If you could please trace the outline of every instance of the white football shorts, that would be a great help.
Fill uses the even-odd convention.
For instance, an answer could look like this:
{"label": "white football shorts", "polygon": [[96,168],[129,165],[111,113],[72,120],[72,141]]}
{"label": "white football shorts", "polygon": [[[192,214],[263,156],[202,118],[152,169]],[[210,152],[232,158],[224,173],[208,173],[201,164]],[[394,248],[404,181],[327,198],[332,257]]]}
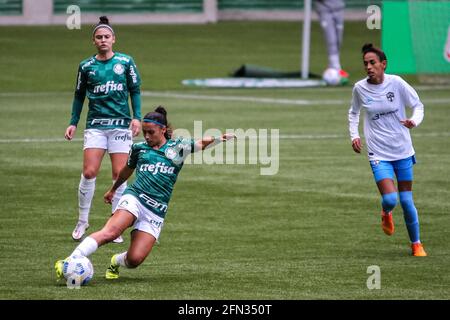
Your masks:
{"label": "white football shorts", "polygon": [[85,129],[84,132],[84,146],[83,150],[90,148],[97,148],[104,149],[108,151],[108,153],[129,153],[132,143],[132,134],[131,130],[127,129],[108,129],[104,130],[94,129]]}
{"label": "white football shorts", "polygon": [[137,218],[133,226],[133,230],[139,230],[150,234],[154,236],[158,240],[160,233],[164,223],[164,219],[155,214],[145,207],[137,198],[130,194],[124,194],[120,199],[116,210],[120,209],[128,211],[133,214]]}

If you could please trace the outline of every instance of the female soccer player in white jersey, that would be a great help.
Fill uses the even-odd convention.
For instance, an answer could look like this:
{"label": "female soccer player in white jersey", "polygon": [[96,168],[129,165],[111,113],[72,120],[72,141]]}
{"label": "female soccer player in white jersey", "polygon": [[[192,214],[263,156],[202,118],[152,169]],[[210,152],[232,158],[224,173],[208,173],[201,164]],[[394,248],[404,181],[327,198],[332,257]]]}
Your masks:
{"label": "female soccer player in white jersey", "polygon": [[[119,267],[134,268],[141,264],[149,254],[161,231],[168,208],[168,206],[177,177],[182,168],[185,157],[192,152],[203,150],[207,147],[212,147],[222,142],[235,138],[234,134],[224,134],[219,137],[206,137],[197,141],[179,138],[172,139],[170,127],[167,120],[167,111],[162,107],[158,107],[155,111],[146,114],[143,120],[142,127],[145,142],[137,143],[132,145],[126,166],[121,171],[116,181],[104,196],[105,202],[111,203],[117,191],[136,169],[136,177],[134,182],[126,188],[114,214],[100,231],[95,232],[84,239],[72,253],[69,257],[75,255],[89,256],[100,246],[110,242],[124,232],[127,228],[132,227],[131,242],[128,250],[119,254],[113,255],[110,266],[106,272],[106,279],[117,279],[119,275]],[[62,271],[64,260],[58,260],[55,265],[57,277],[62,278]]]}
{"label": "female soccer player in white jersey", "polygon": [[[413,173],[413,166],[416,162],[414,150],[409,130],[417,126],[422,122],[424,115],[424,107],[414,89],[406,82],[398,76],[386,74],[387,59],[385,53],[371,44],[367,44],[362,47],[363,60],[367,77],[354,84],[352,102],[348,113],[349,127],[353,151],[361,153],[362,145],[358,130],[360,112],[361,108],[365,111],[364,120],[364,133],[367,146],[368,156],[375,180],[382,198],[382,229],[388,235],[392,235],[394,231],[392,212],[397,203],[397,190],[412,248],[412,256],[427,256],[420,239],[419,222],[417,210],[414,204],[412,195]],[[407,118],[405,108],[412,108],[412,118]],[[396,175],[398,186],[398,191],[394,181]]]}
{"label": "female soccer player in white jersey", "polygon": [[[77,241],[81,239],[89,225],[88,221],[91,204],[95,189],[95,182],[105,151],[108,151],[112,165],[112,179],[116,180],[121,169],[125,166],[133,137],[139,134],[140,130],[141,109],[140,94],[140,78],[135,64],[132,57],[118,52],[114,52],[112,47],[115,42],[115,34],[106,17],[102,16],[99,23],[94,27],[92,35],[98,53],[81,62],[78,69],[76,88],[72,108],[72,116],[68,127],[65,133],[65,138],[70,141],[75,134],[86,95],[89,101],[89,107],[84,134],[84,146],[83,169],[79,186],[78,198],[79,202],[79,215],[78,222],[72,234],[72,238]],[[127,184],[123,184],[117,191],[112,206],[113,212]],[[133,117],[131,116],[128,100],[130,95]],[[115,242],[124,242],[120,236]]]}

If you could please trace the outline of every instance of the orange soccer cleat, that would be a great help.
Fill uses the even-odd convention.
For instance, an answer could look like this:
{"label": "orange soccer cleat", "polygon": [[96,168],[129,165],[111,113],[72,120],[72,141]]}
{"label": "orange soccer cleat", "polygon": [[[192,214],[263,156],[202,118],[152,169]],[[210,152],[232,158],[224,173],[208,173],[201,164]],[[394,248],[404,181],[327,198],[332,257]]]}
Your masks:
{"label": "orange soccer cleat", "polygon": [[420,243],[416,243],[411,245],[412,251],[412,255],[415,256],[422,257],[427,256],[427,254],[424,249],[422,244]]}
{"label": "orange soccer cleat", "polygon": [[383,230],[385,234],[390,236],[391,235],[393,234],[395,230],[394,225],[393,219],[392,212],[387,213],[387,215],[383,210],[381,214],[382,218],[382,222],[381,225]]}
{"label": "orange soccer cleat", "polygon": [[340,69],[342,70],[339,70],[339,74],[341,78],[349,78],[349,73],[344,70]]}

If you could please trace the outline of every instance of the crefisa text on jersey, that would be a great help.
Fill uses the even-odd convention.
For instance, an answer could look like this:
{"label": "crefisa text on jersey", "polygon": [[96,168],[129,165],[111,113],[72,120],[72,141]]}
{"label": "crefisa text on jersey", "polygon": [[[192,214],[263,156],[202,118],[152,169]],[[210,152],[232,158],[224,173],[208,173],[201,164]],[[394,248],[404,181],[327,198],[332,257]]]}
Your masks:
{"label": "crefisa text on jersey", "polygon": [[139,167],[139,171],[146,171],[150,172],[154,175],[155,175],[159,172],[162,173],[173,174],[175,169],[175,167],[165,165],[163,162],[158,162],[155,164],[143,164]]}
{"label": "crefisa text on jersey", "polygon": [[93,90],[93,93],[102,93],[106,94],[111,91],[123,91],[124,89],[123,84],[121,83],[116,83],[113,81],[107,81],[106,84],[96,85]]}
{"label": "crefisa text on jersey", "polygon": [[212,315],[216,314],[225,315],[270,315],[272,305],[268,304],[223,304],[219,307],[215,306],[192,306],[188,304],[184,304],[186,305],[178,307],[178,315],[201,315],[208,319]]}

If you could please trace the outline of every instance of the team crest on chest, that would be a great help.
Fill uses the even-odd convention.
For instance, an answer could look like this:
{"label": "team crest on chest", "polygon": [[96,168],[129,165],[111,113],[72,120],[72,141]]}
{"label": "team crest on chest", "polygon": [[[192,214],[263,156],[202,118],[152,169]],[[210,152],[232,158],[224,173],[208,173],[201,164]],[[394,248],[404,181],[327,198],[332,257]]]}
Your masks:
{"label": "team crest on chest", "polygon": [[175,159],[178,155],[178,152],[171,147],[170,147],[166,149],[165,152],[166,157],[171,160]]}
{"label": "team crest on chest", "polygon": [[389,92],[386,94],[386,98],[391,102],[393,102],[394,98],[394,94],[393,92]]}
{"label": "team crest on chest", "polygon": [[125,69],[123,65],[119,63],[118,63],[114,65],[113,70],[116,74],[120,75],[124,73]]}

